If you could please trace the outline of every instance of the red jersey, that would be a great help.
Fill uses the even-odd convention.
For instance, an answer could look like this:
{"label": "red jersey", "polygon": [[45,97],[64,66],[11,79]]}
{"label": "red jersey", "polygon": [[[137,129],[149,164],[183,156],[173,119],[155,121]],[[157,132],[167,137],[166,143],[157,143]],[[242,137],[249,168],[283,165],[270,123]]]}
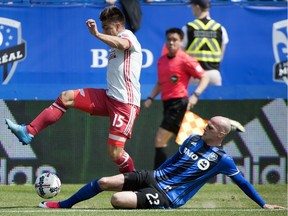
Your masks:
{"label": "red jersey", "polygon": [[199,79],[203,77],[205,72],[197,60],[183,51],[184,50],[179,50],[174,57],[170,58],[166,55],[161,56],[158,61],[158,81],[161,87],[161,99],[166,100],[176,98],[181,98],[188,97],[188,90],[187,90],[190,77],[199,78]]}

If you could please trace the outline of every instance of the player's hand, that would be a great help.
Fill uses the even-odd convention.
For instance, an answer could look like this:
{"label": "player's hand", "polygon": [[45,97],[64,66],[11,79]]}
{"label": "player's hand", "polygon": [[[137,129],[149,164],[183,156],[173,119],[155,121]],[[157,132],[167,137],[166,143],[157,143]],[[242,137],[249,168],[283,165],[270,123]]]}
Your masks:
{"label": "player's hand", "polygon": [[89,18],[86,22],[86,24],[91,34],[97,37],[98,32],[99,34],[98,30],[97,25],[95,21],[96,20],[90,19]]}
{"label": "player's hand", "polygon": [[189,97],[188,101],[187,110],[191,110],[197,103],[198,101],[198,97],[197,97],[193,94]]}
{"label": "player's hand", "polygon": [[265,209],[286,209],[286,208],[281,206],[275,205],[266,204],[262,207]]}
{"label": "player's hand", "polygon": [[151,106],[152,102],[152,100],[151,99],[147,99],[144,103],[144,107],[147,108],[149,108]]}

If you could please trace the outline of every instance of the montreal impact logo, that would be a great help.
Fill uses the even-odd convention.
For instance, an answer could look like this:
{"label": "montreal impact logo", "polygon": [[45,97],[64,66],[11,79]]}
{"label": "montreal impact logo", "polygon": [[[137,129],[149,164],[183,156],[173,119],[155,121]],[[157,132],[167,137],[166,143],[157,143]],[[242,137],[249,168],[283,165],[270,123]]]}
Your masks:
{"label": "montreal impact logo", "polygon": [[283,82],[287,84],[288,84],[288,63],[287,59],[288,55],[288,51],[287,38],[288,38],[287,31],[288,30],[287,26],[287,22],[288,20],[282,20],[284,21],[280,21],[273,24],[273,31],[272,35],[273,39],[273,50],[274,54],[275,62],[273,70],[274,71],[273,76],[273,80],[277,82]]}
{"label": "montreal impact logo", "polygon": [[2,85],[6,85],[12,77],[19,61],[24,59],[26,55],[26,46],[25,42],[22,38],[21,23],[15,20],[10,19],[6,18],[0,17],[0,74],[2,74]]}

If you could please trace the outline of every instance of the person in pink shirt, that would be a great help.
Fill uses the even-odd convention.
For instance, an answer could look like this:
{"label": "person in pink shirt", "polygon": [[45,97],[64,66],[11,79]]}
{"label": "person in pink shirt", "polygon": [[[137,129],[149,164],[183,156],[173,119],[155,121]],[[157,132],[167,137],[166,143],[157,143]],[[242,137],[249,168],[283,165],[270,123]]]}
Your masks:
{"label": "person in pink shirt", "polygon": [[[163,101],[164,113],[163,119],[155,137],[155,153],[154,168],[157,169],[167,158],[165,151],[168,142],[172,137],[178,133],[183,118],[186,111],[192,109],[197,103],[199,97],[207,87],[209,83],[209,77],[196,59],[184,52],[181,48],[183,37],[184,36],[183,31],[179,28],[171,28],[166,31],[166,45],[168,52],[160,57],[158,60],[158,80],[153,89],[150,95],[144,103],[144,108],[149,108],[157,95],[161,93],[161,100]],[[199,79],[199,83],[197,85],[193,94],[189,96],[188,93],[188,85],[191,77]]]}

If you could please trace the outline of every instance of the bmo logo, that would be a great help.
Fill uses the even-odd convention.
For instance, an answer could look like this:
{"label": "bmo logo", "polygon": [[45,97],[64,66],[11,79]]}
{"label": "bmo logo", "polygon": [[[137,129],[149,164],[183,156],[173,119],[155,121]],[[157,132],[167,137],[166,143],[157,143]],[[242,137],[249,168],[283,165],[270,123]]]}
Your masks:
{"label": "bmo logo", "polygon": [[[108,63],[108,59],[109,55],[108,51],[105,49],[91,49],[92,57],[92,61],[91,68],[103,68],[107,67]],[[150,67],[153,63],[154,57],[153,58],[153,54],[150,50],[146,49],[142,49],[143,59],[142,68],[146,68]]]}

